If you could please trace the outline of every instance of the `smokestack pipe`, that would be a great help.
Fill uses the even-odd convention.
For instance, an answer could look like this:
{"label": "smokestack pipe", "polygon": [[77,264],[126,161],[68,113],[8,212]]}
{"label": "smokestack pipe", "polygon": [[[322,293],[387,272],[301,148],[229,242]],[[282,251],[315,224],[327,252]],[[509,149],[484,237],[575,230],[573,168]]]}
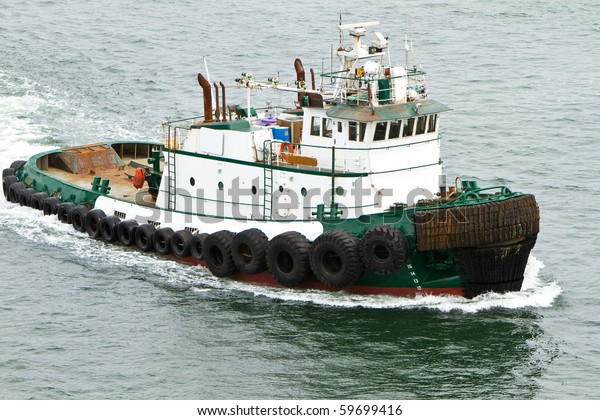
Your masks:
{"label": "smokestack pipe", "polygon": [[214,81],[213,85],[215,89],[215,102],[216,106],[215,115],[217,121],[220,121],[221,113],[220,114],[219,94],[219,87],[217,83],[215,82]]}
{"label": "smokestack pipe", "polygon": [[315,74],[313,68],[310,68],[311,80],[312,90],[316,90],[315,78]]}
{"label": "smokestack pipe", "polygon": [[[305,79],[305,71],[302,62],[298,57],[294,62],[294,66],[296,71],[297,77],[298,87],[301,88],[301,84],[302,85],[306,86]],[[298,101],[300,106],[302,106],[302,100],[305,95],[304,93],[300,92],[298,94]]]}
{"label": "smokestack pipe", "polygon": [[222,107],[223,121],[227,121],[227,111],[226,104],[225,85],[221,82],[219,82],[222,89]]}
{"label": "smokestack pipe", "polygon": [[198,81],[203,90],[204,102],[204,114],[205,122],[213,122],[212,96],[211,88],[210,84],[204,76],[200,73],[198,73]]}

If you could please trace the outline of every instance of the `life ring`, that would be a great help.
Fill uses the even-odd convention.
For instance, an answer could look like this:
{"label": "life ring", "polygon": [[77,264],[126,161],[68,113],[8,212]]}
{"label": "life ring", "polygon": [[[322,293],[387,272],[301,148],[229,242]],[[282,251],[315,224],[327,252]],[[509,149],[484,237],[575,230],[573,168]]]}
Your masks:
{"label": "life ring", "polygon": [[379,274],[388,275],[393,273],[401,268],[405,263],[408,257],[409,248],[408,241],[399,229],[393,226],[387,225],[378,225],[369,229],[362,237],[360,251],[362,259],[366,267]]}
{"label": "life ring", "polygon": [[236,234],[232,241],[232,258],[238,270],[249,275],[260,273],[266,270],[267,266],[266,258],[267,250],[268,238],[260,229],[252,228]]}
{"label": "life ring", "polygon": [[231,245],[234,233],[226,230],[222,230],[209,235],[204,242],[204,257],[210,271],[217,277],[225,277],[229,276],[235,272],[236,268],[231,255]]}
{"label": "life ring", "polygon": [[288,159],[288,155],[290,154],[294,154],[296,153],[296,149],[295,145],[289,142],[282,142],[280,146],[280,155],[283,160],[287,161]]}
{"label": "life ring", "polygon": [[310,247],[310,263],[313,271],[318,279],[324,284],[334,289],[340,289],[349,286],[359,280],[364,271],[364,266],[361,261],[359,251],[359,240],[353,233],[342,230],[330,230],[320,235]]}
{"label": "life ring", "polygon": [[276,236],[270,240],[268,247],[268,266],[272,274],[280,285],[287,287],[296,287],[306,280],[310,279],[312,276],[309,259],[310,251],[310,243],[306,237],[299,232],[291,231]]}
{"label": "life ring", "polygon": [[145,170],[142,168],[137,168],[134,175],[133,180],[133,186],[137,189],[141,189],[143,186],[145,182]]}

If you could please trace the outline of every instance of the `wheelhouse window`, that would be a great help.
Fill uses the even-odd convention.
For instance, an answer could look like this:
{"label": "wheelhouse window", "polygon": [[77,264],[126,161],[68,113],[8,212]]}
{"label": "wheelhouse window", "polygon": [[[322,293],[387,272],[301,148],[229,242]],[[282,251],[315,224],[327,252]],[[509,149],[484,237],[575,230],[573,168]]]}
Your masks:
{"label": "wheelhouse window", "polygon": [[418,117],[416,131],[416,135],[424,134],[426,129],[427,119],[429,117],[425,116]]}
{"label": "wheelhouse window", "polygon": [[332,137],[333,127],[333,123],[331,119],[329,118],[323,118],[323,137],[326,137],[330,138]]}
{"label": "wheelhouse window", "polygon": [[375,128],[374,139],[372,140],[376,141],[385,140],[386,138],[386,134],[388,122],[378,122]]}
{"label": "wheelhouse window", "polygon": [[436,131],[437,118],[437,114],[433,114],[429,116],[429,120],[428,133],[431,133]]}
{"label": "wheelhouse window", "polygon": [[320,136],[321,134],[320,130],[321,124],[321,118],[319,117],[312,117],[311,131],[311,135]]}
{"label": "wheelhouse window", "polygon": [[400,137],[400,131],[402,123],[402,120],[395,120],[397,121],[392,121],[388,124],[390,125],[388,138],[391,139],[396,139]]}
{"label": "wheelhouse window", "polygon": [[408,137],[413,135],[414,128],[415,122],[415,118],[409,118],[404,124],[403,133],[403,137]]}
{"label": "wheelhouse window", "polygon": [[349,124],[349,140],[352,141],[356,141],[357,139],[357,133],[358,123],[354,121],[350,121]]}
{"label": "wheelhouse window", "polygon": [[349,140],[363,142],[364,140],[367,127],[367,123],[363,122],[349,121]]}

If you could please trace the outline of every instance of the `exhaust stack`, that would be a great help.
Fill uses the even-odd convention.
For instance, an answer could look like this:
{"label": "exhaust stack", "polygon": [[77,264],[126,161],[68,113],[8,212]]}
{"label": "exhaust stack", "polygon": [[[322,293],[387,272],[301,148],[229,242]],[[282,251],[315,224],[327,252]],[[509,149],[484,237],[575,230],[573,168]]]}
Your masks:
{"label": "exhaust stack", "polygon": [[204,116],[205,122],[213,122],[212,96],[211,88],[210,84],[204,76],[200,73],[198,73],[198,81],[203,90],[204,104]]}
{"label": "exhaust stack", "polygon": [[[305,71],[301,60],[298,58],[294,61],[294,65],[296,72],[297,76],[297,80],[296,82],[299,89],[306,89],[305,75]],[[302,106],[303,97],[306,95],[302,92],[298,92],[298,98],[299,106]]]}

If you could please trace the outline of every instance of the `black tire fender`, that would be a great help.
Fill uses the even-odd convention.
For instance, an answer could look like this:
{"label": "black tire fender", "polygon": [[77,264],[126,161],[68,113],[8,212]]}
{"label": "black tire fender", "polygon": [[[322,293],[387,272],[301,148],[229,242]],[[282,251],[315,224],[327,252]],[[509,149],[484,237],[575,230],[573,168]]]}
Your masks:
{"label": "black tire fender", "polygon": [[26,207],[30,207],[31,205],[31,200],[34,193],[35,195],[35,190],[31,188],[26,188],[26,189],[19,191],[19,202],[20,206]]}
{"label": "black tire fender", "polygon": [[86,226],[85,222],[86,216],[89,211],[87,207],[83,205],[77,205],[71,212],[71,219],[74,229],[80,232],[86,232]]}
{"label": "black tire fender", "polygon": [[153,239],[154,247],[156,252],[161,255],[167,255],[171,253],[171,239],[174,233],[173,229],[169,227],[158,228],[155,233]]}
{"label": "black tire fender", "polygon": [[72,224],[72,212],[75,207],[76,207],[74,203],[70,202],[64,202],[60,204],[57,212],[57,216],[58,220],[62,223],[68,224]]}
{"label": "black tire fender", "polygon": [[4,170],[3,168],[2,179],[3,179],[7,177],[8,176],[12,176],[15,174],[15,170],[12,168],[5,168]]}
{"label": "black tire fender", "polygon": [[4,196],[7,201],[9,200],[9,189],[12,184],[18,182],[18,179],[13,175],[9,175],[5,177],[3,177],[3,190]]}
{"label": "black tire fender", "polygon": [[232,241],[232,246],[231,251],[233,260],[238,270],[248,275],[264,272],[267,268],[267,254],[268,238],[260,229],[252,228],[241,232],[235,235]]}
{"label": "black tire fender", "polygon": [[350,232],[342,230],[331,230],[323,233],[312,244],[310,250],[310,261],[311,267],[317,278],[324,284],[335,289],[340,289],[351,285],[359,279],[364,271],[364,266],[360,258],[359,247],[360,242],[357,236]]}
{"label": "black tire fender", "polygon": [[204,254],[204,243],[206,239],[209,235],[206,233],[201,233],[199,234],[194,234],[191,239],[190,244],[190,252],[193,257],[198,261],[205,261]]}
{"label": "black tire fender", "polygon": [[90,237],[96,239],[100,237],[102,233],[100,227],[101,221],[106,215],[104,211],[100,209],[91,209],[87,214],[85,218],[85,229]]}
{"label": "black tire fender", "polygon": [[22,191],[26,189],[26,188],[23,182],[15,182],[10,185],[8,193],[8,201],[15,204],[19,203],[19,195],[20,191]]}
{"label": "black tire fender", "polygon": [[236,268],[231,255],[231,244],[235,233],[226,230],[222,230],[209,235],[204,242],[204,256],[208,267],[213,274],[218,277],[224,277],[229,276],[235,272]]}
{"label": "black tire fender", "polygon": [[43,201],[42,206],[43,214],[46,215],[56,215],[61,202],[60,198],[56,197],[48,197]]}
{"label": "black tire fender", "polygon": [[149,252],[154,251],[154,245],[153,240],[154,234],[156,230],[155,226],[150,224],[143,224],[138,227],[135,232],[135,242],[137,247],[141,250],[145,252]]}
{"label": "black tire fender", "polygon": [[100,228],[102,237],[108,242],[115,242],[118,238],[118,226],[121,220],[116,216],[108,216],[100,219]]}
{"label": "black tire fender", "polygon": [[379,274],[388,275],[393,273],[403,267],[408,257],[409,251],[408,241],[400,230],[394,226],[386,225],[378,225],[370,228],[362,237],[360,243],[360,253],[362,260],[366,267]]}
{"label": "black tire fender", "polygon": [[117,229],[117,232],[119,240],[124,246],[132,246],[136,244],[135,234],[137,229],[139,225],[136,220],[125,220],[120,222]]}
{"label": "black tire fender", "polygon": [[10,168],[11,168],[16,172],[22,165],[26,163],[26,161],[22,160],[16,160],[18,161],[14,161],[10,166]]}
{"label": "black tire fender", "polygon": [[190,256],[190,246],[193,234],[187,230],[179,230],[172,235],[171,240],[171,248],[174,255],[178,258],[184,258]]}
{"label": "black tire fender", "polygon": [[286,287],[297,287],[303,282],[312,277],[310,262],[310,243],[304,235],[298,232],[290,231],[278,235],[271,239],[268,244],[267,257],[268,266],[278,283]]}
{"label": "black tire fender", "polygon": [[37,192],[32,195],[31,200],[31,206],[33,209],[42,211],[43,209],[43,203],[46,198],[48,198],[48,194],[44,192]]}

